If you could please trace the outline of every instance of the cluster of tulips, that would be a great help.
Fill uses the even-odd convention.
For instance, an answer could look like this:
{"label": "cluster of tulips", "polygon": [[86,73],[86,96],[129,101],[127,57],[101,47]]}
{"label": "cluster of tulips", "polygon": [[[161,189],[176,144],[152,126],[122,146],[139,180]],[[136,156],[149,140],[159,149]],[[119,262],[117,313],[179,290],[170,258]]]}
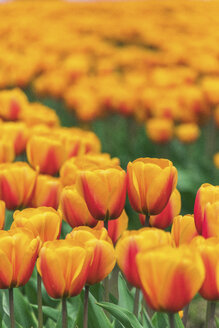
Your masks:
{"label": "cluster of tulips", "polygon": [[[124,4],[118,3],[92,3],[78,4],[59,1],[43,1],[40,6],[31,1],[19,1],[1,5],[0,33],[1,37],[0,44],[1,49],[0,60],[0,87],[17,86],[23,87],[31,85],[38,95],[47,95],[62,99],[70,110],[74,111],[81,121],[89,121],[113,111],[127,116],[131,115],[145,124],[147,134],[152,141],[160,143],[168,142],[175,136],[185,143],[194,142],[200,135],[199,125],[206,121],[209,117],[213,117],[217,126],[219,126],[219,106],[218,31],[218,4],[214,2],[193,2],[181,1],[175,3],[171,1],[161,1],[155,6],[153,1],[141,2],[135,1]],[[210,24],[211,28],[206,29]],[[120,42],[123,46],[119,47]]]}

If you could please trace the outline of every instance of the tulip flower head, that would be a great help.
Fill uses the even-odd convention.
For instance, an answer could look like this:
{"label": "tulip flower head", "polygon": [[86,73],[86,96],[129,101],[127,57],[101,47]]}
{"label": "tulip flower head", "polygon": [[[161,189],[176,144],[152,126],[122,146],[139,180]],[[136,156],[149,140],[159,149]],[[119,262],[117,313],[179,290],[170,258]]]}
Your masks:
{"label": "tulip flower head", "polygon": [[125,204],[126,194],[126,172],[119,167],[110,167],[110,168],[90,170],[81,172],[77,179],[77,185],[80,192],[83,197],[92,216],[97,220],[106,220],[114,219],[118,218],[121,214]]}
{"label": "tulip flower head", "polygon": [[37,263],[37,268],[42,278],[46,290],[49,295],[54,298],[71,297],[79,294],[84,286],[87,278],[88,271],[91,255],[90,251],[74,240],[60,240],[54,241],[46,242],[41,249]]}
{"label": "tulip flower head", "polygon": [[210,184],[206,183],[202,185],[201,186],[198,191],[196,196],[194,208],[194,216],[196,228],[199,234],[202,234],[204,217],[205,215],[205,210],[207,203],[213,204],[214,202],[218,202],[219,200],[219,186],[214,186]]}
{"label": "tulip flower head", "polygon": [[3,289],[17,287],[21,286],[26,284],[30,278],[34,268],[38,253],[40,244],[40,241],[39,237],[34,237],[33,233],[27,229],[23,228],[18,228],[8,231],[0,231],[0,254],[1,258],[0,273],[0,288]]}
{"label": "tulip flower head", "polygon": [[35,236],[39,236],[42,244],[47,241],[51,241],[59,238],[61,231],[61,225],[62,221],[61,217],[57,211],[52,208],[48,207],[39,207],[37,208],[28,208],[21,211],[18,210],[14,212],[13,216],[14,220],[12,224],[11,229],[18,227],[24,227],[32,231]]}
{"label": "tulip flower head", "polygon": [[177,180],[177,170],[173,165],[171,161],[165,159],[145,158],[139,158],[133,162],[129,162],[127,169],[127,176],[128,194],[131,205],[136,212],[141,213],[148,215],[156,215],[162,212],[166,206],[172,193],[176,186]]}
{"label": "tulip flower head", "polygon": [[205,277],[205,269],[199,253],[191,249],[187,246],[183,246],[179,248],[163,247],[158,248],[146,253],[140,252],[137,256],[136,262],[137,260],[138,273],[140,278],[142,291],[147,304],[155,311],[177,312],[190,302],[202,285]]}
{"label": "tulip flower head", "polygon": [[183,216],[179,215],[179,216],[174,217],[171,231],[171,235],[173,239],[175,246],[178,247],[184,244],[188,244],[192,241],[194,237],[198,236],[198,232],[197,232],[194,220],[194,216],[192,215],[187,215]]}
{"label": "tulip flower head", "polygon": [[106,278],[113,269],[115,265],[116,260],[114,248],[111,240],[108,235],[107,231],[104,227],[100,230],[95,230],[88,227],[80,227],[73,229],[73,231],[66,236],[66,240],[72,239],[75,241],[81,242],[85,247],[89,247],[92,253],[86,284],[91,285],[95,284],[101,281]]}

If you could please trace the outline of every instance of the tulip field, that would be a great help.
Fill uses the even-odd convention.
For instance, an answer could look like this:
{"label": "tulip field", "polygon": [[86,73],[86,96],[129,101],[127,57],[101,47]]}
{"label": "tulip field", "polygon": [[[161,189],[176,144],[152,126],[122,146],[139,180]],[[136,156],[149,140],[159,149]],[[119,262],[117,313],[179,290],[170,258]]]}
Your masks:
{"label": "tulip field", "polygon": [[219,192],[219,2],[215,0],[208,1],[194,0],[101,1],[73,2],[62,0],[16,0],[0,3],[0,271],[0,328],[219,328]]}

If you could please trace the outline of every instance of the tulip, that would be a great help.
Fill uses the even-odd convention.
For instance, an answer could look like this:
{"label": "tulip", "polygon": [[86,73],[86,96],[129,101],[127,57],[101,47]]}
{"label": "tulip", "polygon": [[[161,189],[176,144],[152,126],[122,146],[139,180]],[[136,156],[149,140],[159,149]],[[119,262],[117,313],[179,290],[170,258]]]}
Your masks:
{"label": "tulip", "polygon": [[141,285],[142,292],[147,303],[154,311],[177,312],[190,302],[202,285],[205,277],[205,271],[203,263],[199,254],[186,246],[183,246],[179,248],[164,247],[158,248],[147,253],[141,252],[138,254],[136,259]]}
{"label": "tulip", "polygon": [[[118,218],[114,220],[110,220],[108,223],[108,233],[114,245],[115,245],[117,241],[125,230],[128,228],[128,217],[124,209],[123,211],[119,218]],[[94,229],[99,229],[103,227],[104,225],[102,221],[98,221],[98,223],[95,227]]]}
{"label": "tulip", "polygon": [[3,124],[2,125],[3,135],[6,136],[13,141],[14,149],[16,155],[18,155],[25,151],[26,147],[26,145],[29,135],[29,130],[25,123],[21,122],[7,122]]}
{"label": "tulip", "polygon": [[98,169],[91,171],[83,171],[78,175],[77,180],[77,184],[80,191],[84,198],[88,208],[91,214],[95,219],[100,220],[104,220],[106,217],[106,220],[114,219],[118,218],[121,214],[125,204],[126,194],[126,172],[119,167],[112,168]]}
{"label": "tulip", "polygon": [[27,163],[19,162],[14,163],[10,163],[0,164],[0,199],[5,201],[6,207],[8,209],[14,209],[18,207],[22,206],[24,207],[28,205],[31,199],[36,181],[37,176],[37,172],[30,168]]}
{"label": "tulip", "polygon": [[181,196],[178,190],[176,188],[171,195],[171,196],[166,206],[163,211],[159,214],[154,216],[150,216],[150,218],[149,222],[152,227],[155,227],[161,229],[165,229],[171,225],[173,221],[173,218],[179,214],[181,209]]}
{"label": "tulip", "polygon": [[35,187],[33,192],[33,196],[31,200],[30,207],[39,207],[44,206],[51,207],[55,209],[57,209],[59,204],[60,194],[61,194],[62,186],[60,179],[51,176],[45,175],[38,175]]}
{"label": "tulip", "polygon": [[35,135],[30,138],[27,144],[27,148],[26,149],[28,161],[35,170],[39,167],[40,174],[41,173],[52,175],[56,174],[59,170],[65,158],[65,154],[61,140],[51,135],[45,136]]}
{"label": "tulip", "polygon": [[1,91],[0,96],[0,116],[7,120],[13,121],[19,119],[24,109],[27,105],[28,104],[28,100],[25,94],[21,89],[16,88],[14,89]]}
{"label": "tulip", "polygon": [[35,264],[38,253],[39,247],[40,242],[39,237],[35,237],[30,230],[26,229],[18,228],[8,231],[0,231],[0,252],[1,256],[0,277],[0,288],[3,289],[17,287],[22,286],[26,284],[30,278]]}
{"label": "tulip", "polygon": [[81,227],[73,229],[71,233],[66,236],[66,239],[72,239],[75,241],[81,242],[85,247],[89,247],[92,251],[92,259],[90,263],[89,268],[86,284],[91,285],[95,284],[101,281],[106,278],[113,269],[115,265],[116,260],[115,253],[112,243],[111,239],[109,237],[105,228],[103,228],[100,230],[95,230],[88,227]]}
{"label": "tulip", "polygon": [[218,152],[214,154],[213,159],[214,164],[217,169],[219,169],[219,152]]}
{"label": "tulip", "polygon": [[109,154],[105,153],[100,153],[102,154],[89,154],[83,155],[76,157],[74,157],[64,162],[60,170],[60,176],[63,186],[72,185],[76,183],[77,174],[78,175],[80,171],[89,170],[108,167],[116,166],[120,164],[118,158],[110,158]]}
{"label": "tulip", "polygon": [[121,270],[124,274],[128,282],[135,287],[140,288],[141,286],[140,278],[137,270],[136,257],[139,252],[143,250],[145,253],[151,249],[165,245],[169,245],[171,242],[170,234],[164,231],[158,229],[152,228],[143,228],[137,231],[125,231],[117,243],[116,247],[116,251],[117,263]]}
{"label": "tulip", "polygon": [[0,200],[0,230],[4,229],[5,219],[5,202]]}
{"label": "tulip", "polygon": [[199,138],[200,134],[200,130],[197,124],[193,123],[184,123],[186,124],[181,124],[175,128],[175,134],[176,136],[181,142],[186,143],[190,143],[194,142]]}
{"label": "tulip", "polygon": [[35,237],[38,236],[40,237],[41,243],[43,243],[47,241],[51,241],[59,238],[61,231],[61,226],[62,220],[58,212],[52,208],[46,207],[40,207],[36,208],[28,208],[21,211],[18,210],[14,212],[13,217],[14,221],[12,224],[11,229],[18,227],[24,227],[32,231]]}
{"label": "tulip", "polygon": [[181,216],[179,215],[174,218],[172,227],[171,231],[171,235],[173,239],[175,246],[178,247],[183,244],[189,244],[193,239],[195,237],[199,234],[198,233],[196,229],[193,215],[189,215]]}
{"label": "tulip", "polygon": [[145,128],[146,128],[146,132],[149,139],[156,143],[161,143],[161,144],[169,142],[173,137],[173,121],[169,119],[161,118],[152,118],[148,120],[147,120]]}
{"label": "tulip", "polygon": [[191,246],[194,246],[196,250],[198,250],[200,254],[205,267],[205,278],[203,283],[199,292],[203,298],[211,301],[215,301],[219,300],[219,282],[218,278],[219,262],[219,238],[212,238],[206,239],[201,236],[197,236],[192,240]]}
{"label": "tulip", "polygon": [[210,184],[206,183],[202,184],[197,193],[195,201],[194,210],[194,216],[196,228],[199,234],[202,234],[202,231],[203,227],[202,227],[204,219],[206,205],[208,202],[212,204],[213,203],[217,201],[219,201],[219,186],[214,186]]}
{"label": "tulip", "polygon": [[72,228],[85,225],[92,227],[96,226],[98,222],[98,221],[93,218],[88,209],[86,203],[84,199],[80,194],[77,189],[76,186],[66,186],[68,187],[64,187],[61,194],[60,199],[59,209],[62,214],[63,218]]}
{"label": "tulip", "polygon": [[202,225],[202,233],[203,237],[207,238],[214,237],[219,237],[219,201],[212,203],[207,203],[205,207],[204,218]]}
{"label": "tulip", "polygon": [[63,298],[75,296],[79,294],[84,286],[85,282],[86,282],[90,260],[90,253],[88,249],[84,248],[81,244],[76,242],[72,240],[60,240],[54,241],[46,242],[41,249],[37,263],[37,267],[43,281],[46,290],[49,295],[54,298]]}
{"label": "tulip", "polygon": [[176,186],[177,180],[177,172],[171,161],[164,159],[143,158],[139,158],[133,162],[129,162],[127,169],[127,176],[128,194],[131,205],[135,211],[149,215],[156,215],[162,212],[162,211],[166,206],[172,193]]}

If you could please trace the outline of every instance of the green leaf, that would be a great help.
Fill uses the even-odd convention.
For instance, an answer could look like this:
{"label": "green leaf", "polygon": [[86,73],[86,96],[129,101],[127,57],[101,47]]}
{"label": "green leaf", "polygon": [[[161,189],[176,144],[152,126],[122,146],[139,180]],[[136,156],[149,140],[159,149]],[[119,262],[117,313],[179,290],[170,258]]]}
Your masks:
{"label": "green leaf", "polygon": [[[157,326],[154,326],[151,320],[148,315],[146,310],[145,309],[144,307],[143,312],[143,327],[146,328],[154,328]],[[164,328],[163,326],[162,328]]]}
{"label": "green leaf", "polygon": [[215,319],[216,327],[219,328],[219,320],[216,316]]}
{"label": "green leaf", "polygon": [[132,295],[128,288],[125,280],[120,271],[118,279],[118,288],[119,296],[118,305],[124,308],[125,308],[131,312],[133,311],[134,304],[134,300]]}
{"label": "green leaf", "polygon": [[184,328],[183,322],[182,321],[178,313],[176,313],[175,316],[175,324],[176,328]]}
{"label": "green leaf", "polygon": [[88,316],[89,328],[112,328],[113,326],[110,322],[103,310],[96,306],[103,303],[97,303],[96,299],[94,298],[92,294],[89,293],[88,308]]}
{"label": "green leaf", "polygon": [[[42,306],[43,314],[47,317],[53,319],[55,321],[57,321],[57,317],[59,316],[60,310],[52,308],[53,307],[46,306]],[[38,306],[34,304],[31,304],[32,308],[37,309],[38,309]]]}
{"label": "green leaf", "polygon": [[159,312],[157,312],[153,315],[152,320],[153,325],[157,328],[162,328],[169,327],[169,322],[168,315],[165,313]]}
{"label": "green leaf", "polygon": [[142,328],[142,326],[137,319],[135,315],[126,309],[114,304],[106,302],[101,302],[103,303],[97,303],[97,305],[98,305],[106,310],[118,320],[119,320],[122,325],[126,328]]}

